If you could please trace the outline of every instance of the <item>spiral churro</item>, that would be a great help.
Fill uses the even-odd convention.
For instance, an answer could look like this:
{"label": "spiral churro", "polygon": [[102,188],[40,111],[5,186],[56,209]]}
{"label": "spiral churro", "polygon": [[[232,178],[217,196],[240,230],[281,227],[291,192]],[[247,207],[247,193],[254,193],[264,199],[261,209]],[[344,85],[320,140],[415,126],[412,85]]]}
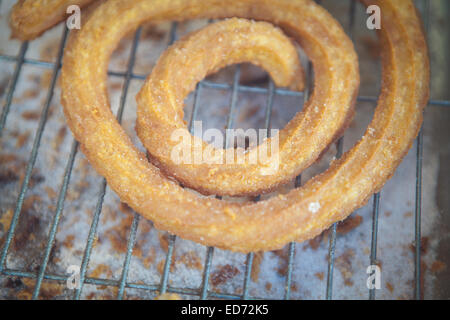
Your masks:
{"label": "spiral churro", "polygon": [[[343,30],[327,11],[310,0],[231,0],[226,2],[215,0],[154,0],[110,0],[100,5],[70,41],[65,51],[62,73],[62,101],[68,124],[86,156],[99,173],[107,179],[109,185],[126,203],[143,216],[153,221],[156,227],[203,244],[241,252],[278,249],[290,241],[310,239],[366,203],[370,196],[379,190],[392,175],[416,137],[422,122],[422,113],[428,99],[429,85],[429,65],[426,44],[419,16],[411,0],[368,0],[363,2],[378,5],[382,13],[382,25],[379,34],[382,45],[383,82],[382,90],[373,119],[361,140],[340,159],[333,162],[325,172],[313,178],[300,188],[294,189],[282,197],[273,197],[263,201],[238,203],[211,198],[200,197],[169,179],[156,167],[148,162],[145,155],[135,147],[110,110],[106,87],[108,61],[111,53],[125,34],[136,29],[141,23],[151,20],[181,20],[197,18],[217,18],[238,17],[268,21],[279,26],[299,42],[312,61],[317,75],[313,96],[330,94],[330,83],[336,79],[336,70],[320,70],[331,66],[314,64],[319,56],[331,60],[337,52],[334,48],[352,43],[336,43],[335,39],[342,38]],[[348,66],[335,66],[349,73]],[[358,80],[346,78],[349,83]],[[351,93],[341,92],[346,97]],[[325,121],[321,118],[310,121]]]}

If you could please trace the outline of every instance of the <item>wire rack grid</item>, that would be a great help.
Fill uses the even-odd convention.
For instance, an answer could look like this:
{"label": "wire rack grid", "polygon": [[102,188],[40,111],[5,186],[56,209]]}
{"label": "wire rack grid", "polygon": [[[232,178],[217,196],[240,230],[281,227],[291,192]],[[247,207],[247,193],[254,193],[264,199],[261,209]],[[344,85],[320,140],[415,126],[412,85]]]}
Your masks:
{"label": "wire rack grid", "polygon": [[[57,204],[45,247],[44,255],[38,273],[8,268],[6,262],[10,246],[14,237],[20,214],[29,185],[32,172],[39,150],[42,135],[45,128],[50,104],[53,96],[56,82],[60,71],[63,53],[69,31],[64,28],[59,47],[56,63],[26,58],[29,42],[23,42],[17,55],[0,55],[0,60],[15,61],[15,67],[0,117],[0,138],[5,126],[15,90],[23,65],[28,64],[52,70],[52,76],[49,88],[39,121],[23,181],[20,188],[12,218],[0,256],[0,277],[20,277],[36,279],[33,295],[33,300],[38,298],[43,280],[66,282],[69,276],[62,274],[54,274],[46,272],[47,266],[64,206],[65,198],[78,148],[78,143],[73,140],[57,199]],[[209,281],[214,253],[214,247],[208,247],[203,269],[201,286],[197,288],[183,288],[169,286],[170,266],[177,237],[171,234],[160,283],[148,284],[127,282],[127,277],[140,218],[135,212],[128,238],[127,249],[120,278],[119,280],[87,277],[86,273],[99,223],[103,201],[107,187],[106,180],[103,179],[94,212],[80,268],[80,285],[73,294],[73,299],[80,299],[84,284],[114,286],[118,288],[117,299],[123,299],[126,288],[154,291],[161,293],[169,292],[187,295],[204,299],[210,298],[233,299],[260,299],[249,295],[249,286],[254,254],[247,254],[242,294],[228,294],[209,290]],[[227,121],[227,128],[232,128],[237,101],[239,92],[254,92],[266,94],[265,127],[270,129],[273,100],[275,95],[287,95],[301,97],[306,101],[310,95],[312,67],[309,62],[307,69],[308,81],[304,93],[277,88],[270,80],[268,88],[240,85],[240,66],[236,67],[232,84],[213,82],[205,80],[199,82],[194,93],[194,102],[189,124],[191,130],[199,107],[199,93],[204,88],[213,88],[231,91],[230,108]],[[421,130],[417,139],[416,149],[415,229],[415,251],[414,298],[420,299],[422,290],[420,281],[421,271],[420,259],[422,171],[423,135]],[[117,118],[120,123],[122,117],[131,79],[145,79],[146,76],[134,72],[135,59],[141,32],[139,28],[134,35],[126,72],[108,71],[109,76],[124,78]],[[325,297],[332,300],[335,247],[338,239],[336,238],[336,222],[331,228],[331,235],[329,239],[327,284]],[[371,264],[376,264],[377,248],[378,217],[381,198],[379,192],[373,196],[372,231],[371,247],[369,260]],[[284,299],[290,299],[293,267],[296,246],[293,242],[288,245],[288,265],[286,277]],[[356,1],[350,0],[348,33],[352,39]],[[421,7],[426,29],[428,29],[429,9],[429,1],[421,0]],[[448,107],[450,102],[446,100],[430,100],[429,105]],[[359,96],[358,101],[377,103],[377,96]],[[177,22],[173,22],[170,32],[170,44],[176,39]],[[336,158],[342,155],[343,137],[336,142],[337,149]],[[375,299],[375,289],[368,291],[368,299]],[[295,188],[301,185],[301,175],[295,179]]]}

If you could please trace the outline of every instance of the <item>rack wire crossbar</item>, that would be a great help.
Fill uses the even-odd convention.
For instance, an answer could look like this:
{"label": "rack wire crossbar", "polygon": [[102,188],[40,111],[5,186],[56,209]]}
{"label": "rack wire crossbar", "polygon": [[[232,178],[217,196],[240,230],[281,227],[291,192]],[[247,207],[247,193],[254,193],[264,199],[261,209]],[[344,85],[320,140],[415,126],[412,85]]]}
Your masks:
{"label": "rack wire crossbar", "polygon": [[[0,256],[0,277],[20,277],[36,279],[32,299],[38,299],[43,280],[66,282],[69,276],[45,272],[47,266],[64,206],[65,198],[78,148],[78,144],[74,139],[58,195],[57,204],[45,248],[43,260],[37,273],[7,268],[6,263],[9,249],[14,235],[37,156],[42,136],[47,120],[48,112],[61,66],[63,51],[69,31],[65,27],[60,42],[56,63],[26,58],[29,42],[23,42],[16,56],[1,54],[0,60],[15,62],[15,67],[6,96],[5,102],[0,117],[0,138],[3,131],[23,65],[27,64],[53,70],[52,78],[37,129],[30,157],[27,164],[25,176],[20,189],[12,219]],[[126,288],[147,290],[161,293],[168,292],[194,296],[203,299],[210,298],[233,299],[262,299],[248,295],[251,281],[251,271],[253,266],[254,254],[247,254],[242,294],[223,293],[209,290],[209,281],[214,251],[214,247],[207,247],[201,286],[197,288],[180,288],[169,285],[170,267],[176,239],[175,235],[170,235],[163,272],[159,284],[147,284],[128,282],[127,277],[140,218],[135,212],[131,226],[120,280],[95,278],[86,276],[87,269],[92,251],[107,186],[105,178],[101,182],[97,202],[91,224],[80,268],[80,286],[74,291],[73,298],[80,299],[83,285],[88,284],[118,287],[117,299],[123,299]],[[209,88],[223,90],[231,90],[230,110],[228,115],[227,128],[232,127],[239,92],[249,92],[267,94],[265,118],[265,127],[270,128],[273,101],[275,95],[303,97],[304,102],[308,99],[311,86],[311,64],[308,63],[308,81],[304,92],[300,92],[277,88],[270,80],[268,88],[257,87],[239,84],[240,68],[237,66],[232,84],[212,82],[205,80],[199,82],[194,93],[193,108],[189,123],[190,130],[199,108],[200,92],[203,88]],[[414,298],[421,299],[420,274],[420,243],[422,175],[423,141],[422,129],[417,139],[416,170],[415,233],[415,283]],[[144,80],[147,76],[133,72],[141,29],[137,29],[133,41],[126,72],[108,71],[109,76],[122,77],[124,81],[117,118],[120,123],[122,117],[130,82],[134,79]],[[332,298],[334,255],[337,237],[336,232],[336,223],[331,228],[329,248],[327,285],[325,295],[328,300]],[[381,196],[378,192],[373,198],[372,231],[371,250],[369,259],[371,264],[376,264],[376,256],[378,217]],[[295,250],[295,242],[288,244],[288,266],[286,276],[284,300],[290,298]],[[351,37],[354,23],[355,0],[350,0],[349,21],[349,33]],[[424,1],[424,19],[427,32],[430,10],[428,1]],[[449,107],[450,101],[430,99],[429,105]],[[176,39],[177,23],[174,22],[171,27],[169,44]],[[358,96],[358,101],[369,102],[376,102],[378,98],[371,96]],[[337,157],[342,156],[343,137],[337,141]],[[301,175],[295,179],[295,187],[301,186]],[[369,290],[369,299],[375,299],[375,290]]]}

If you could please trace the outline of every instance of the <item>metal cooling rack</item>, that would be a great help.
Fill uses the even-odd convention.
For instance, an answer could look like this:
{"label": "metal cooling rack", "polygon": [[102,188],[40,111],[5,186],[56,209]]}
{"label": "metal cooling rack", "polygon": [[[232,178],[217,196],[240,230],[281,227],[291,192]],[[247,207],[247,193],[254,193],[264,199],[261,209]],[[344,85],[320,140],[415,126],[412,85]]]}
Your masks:
{"label": "metal cooling rack", "polygon": [[[56,63],[24,58],[28,49],[28,42],[22,42],[18,55],[0,55],[0,60],[15,61],[15,68],[0,117],[0,138],[5,126],[15,90],[23,65],[27,64],[53,70],[51,81],[39,122],[25,174],[16,203],[12,219],[0,257],[0,277],[17,277],[31,278],[36,280],[32,299],[38,299],[43,279],[65,283],[67,275],[46,273],[52,247],[54,243],[76,155],[78,151],[78,143],[73,140],[69,157],[65,169],[61,187],[58,193],[57,205],[48,236],[43,259],[38,273],[8,268],[6,264],[9,249],[12,242],[38,153],[43,132],[45,128],[50,104],[61,66],[62,56],[69,31],[65,27],[60,41]],[[159,284],[145,284],[128,282],[127,277],[139,222],[141,216],[135,213],[129,234],[126,253],[120,280],[87,277],[86,273],[98,225],[107,186],[105,178],[103,179],[84,252],[80,269],[80,287],[73,294],[73,299],[79,299],[84,284],[111,286],[118,287],[117,299],[122,299],[126,288],[175,293],[197,297],[201,299],[213,298],[232,299],[259,299],[248,294],[254,253],[247,254],[242,295],[214,292],[209,289],[209,281],[214,251],[214,247],[208,247],[202,277],[202,285],[198,288],[182,288],[169,286],[170,266],[177,236],[170,235],[163,273]],[[232,84],[202,81],[198,84],[194,93],[194,104],[189,123],[190,129],[197,115],[199,104],[199,92],[204,88],[213,88],[231,91],[230,109],[227,121],[227,128],[232,128],[238,93],[243,91],[267,94],[265,117],[265,127],[270,129],[273,100],[275,95],[287,95],[301,97],[306,101],[309,95],[312,66],[308,63],[308,82],[304,92],[298,92],[276,88],[271,80],[267,88],[240,85],[240,66],[236,67]],[[421,211],[423,134],[421,129],[417,139],[416,165],[415,214],[415,250],[414,299],[420,299],[422,290],[420,281],[421,273],[420,257],[421,253]],[[108,75],[124,79],[117,119],[120,123],[123,114],[130,81],[134,79],[145,79],[146,75],[138,74],[133,72],[136,54],[141,32],[139,28],[134,36],[126,72],[109,71]],[[336,222],[331,228],[331,235],[329,241],[326,299],[332,299],[334,262],[336,241]],[[380,193],[373,195],[372,233],[370,263],[376,265],[378,221],[380,202]],[[293,241],[288,246],[288,264],[284,298],[289,300],[291,292],[291,283],[296,245]],[[352,39],[355,11],[355,0],[351,0],[347,30]],[[430,10],[428,0],[421,0],[421,6],[427,32]],[[428,105],[450,107],[450,100],[430,100]],[[358,101],[371,102],[375,103],[378,98],[374,96],[359,96]],[[175,40],[177,24],[173,22],[170,33],[170,44]],[[338,140],[336,158],[342,155],[343,137]],[[375,299],[375,289],[369,290],[369,299]],[[295,183],[296,188],[301,185],[301,176],[297,176]]]}

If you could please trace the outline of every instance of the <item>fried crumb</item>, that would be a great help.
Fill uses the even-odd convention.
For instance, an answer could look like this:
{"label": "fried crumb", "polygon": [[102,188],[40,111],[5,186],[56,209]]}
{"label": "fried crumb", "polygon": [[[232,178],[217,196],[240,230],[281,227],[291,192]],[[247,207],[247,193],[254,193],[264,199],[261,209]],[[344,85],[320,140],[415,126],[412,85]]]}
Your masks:
{"label": "fried crumb", "polygon": [[114,82],[110,84],[110,87],[111,91],[119,91],[122,87],[122,83],[120,82]]}
{"label": "fried crumb", "polygon": [[335,263],[336,266],[341,273],[342,276],[344,280],[344,285],[347,286],[353,286],[353,282],[351,279],[353,275],[353,269],[352,262],[354,255],[355,257],[355,252],[351,249],[347,249],[342,255],[336,258]]}
{"label": "fried crumb", "polygon": [[172,293],[165,293],[157,296],[154,300],[182,300],[180,296],[178,294]]}
{"label": "fried crumb", "polygon": [[56,198],[57,195],[55,190],[49,186],[45,186],[44,189],[46,192],[49,198],[49,199],[53,199]]}
{"label": "fried crumb", "polygon": [[[66,284],[56,283],[58,282],[48,281],[44,280],[41,284],[40,294],[38,298],[46,300],[58,297],[59,295],[63,294],[64,289]],[[35,280],[28,278],[22,278],[23,288],[17,295],[18,300],[31,300],[35,285]]]}
{"label": "fried crumb", "polygon": [[24,286],[16,295],[17,299],[22,300],[30,300],[32,299],[32,295],[35,283],[35,280],[27,278],[23,278],[22,281],[22,282]]}
{"label": "fried crumb", "polygon": [[261,268],[261,264],[263,260],[264,256],[264,252],[260,251],[255,253],[254,252],[253,262],[251,272],[251,278],[254,283],[258,282],[260,270]]}
{"label": "fried crumb", "polygon": [[386,287],[391,294],[392,294],[394,290],[394,286],[389,282],[386,282]]}
{"label": "fried crumb", "polygon": [[309,202],[308,209],[309,211],[314,214],[314,213],[318,212],[321,207],[321,206],[319,202],[311,202],[310,204]]}
{"label": "fried crumb", "polygon": [[103,213],[101,219],[102,219],[102,223],[105,224],[109,222],[116,222],[119,216],[120,216],[118,211],[114,208],[107,204],[106,203],[103,207],[102,212]]}
{"label": "fried crumb", "polygon": [[229,264],[224,265],[220,266],[215,271],[211,273],[211,277],[210,279],[212,286],[216,287],[222,284],[223,284],[234,277],[238,274],[240,273],[239,269]]}
{"label": "fried crumb", "polygon": [[444,262],[437,260],[433,262],[430,268],[430,271],[434,273],[439,273],[446,269],[447,266],[446,265]]}
{"label": "fried crumb", "polygon": [[55,151],[59,151],[62,144],[66,135],[67,131],[67,128],[64,124],[58,131],[54,139],[52,144],[53,148]]}
{"label": "fried crumb", "polygon": [[63,242],[62,246],[63,245],[66,248],[71,249],[73,248],[73,244],[75,237],[75,235],[71,234],[72,235],[68,235]]}
{"label": "fried crumb", "polygon": [[165,31],[160,29],[158,25],[152,24],[147,24],[142,27],[142,36],[141,34],[142,39],[148,39],[156,41],[160,41],[165,37],[166,33]]}
{"label": "fried crumb", "polygon": [[38,195],[32,195],[28,197],[27,197],[24,202],[22,207],[22,211],[25,212],[29,211],[35,204],[40,205],[42,202],[42,200],[40,196]]}
{"label": "fried crumb", "polygon": [[92,243],[92,248],[98,247],[97,246],[99,242],[99,240],[98,235],[95,235]]}
{"label": "fried crumb", "polygon": [[[313,250],[317,250],[320,246],[324,238],[325,232],[322,232],[322,233],[312,239],[311,238],[308,242],[309,247]],[[306,251],[306,246],[304,248]]]}
{"label": "fried crumb", "polygon": [[0,168],[2,169],[0,172],[0,183],[5,184],[17,181],[18,179],[19,181],[19,177],[14,169],[15,168]]}
{"label": "fried crumb", "polygon": [[40,92],[37,88],[32,88],[34,89],[26,89],[20,96],[13,99],[13,103],[16,104],[24,102],[24,101],[34,99],[38,97]]}
{"label": "fried crumb", "polygon": [[90,186],[89,181],[84,179],[80,180],[75,184],[75,186],[76,190],[80,192],[80,193],[82,192]]}
{"label": "fried crumb", "polygon": [[[425,254],[424,255],[428,252],[429,244],[429,238],[427,237],[422,237],[421,239],[421,243],[420,248],[421,254]],[[411,243],[409,246],[410,249],[414,254],[415,250],[415,243]]]}
{"label": "fried crumb", "polygon": [[[129,214],[122,215],[120,223],[112,227],[108,230],[107,237],[110,241],[112,247],[115,252],[126,253],[127,249],[127,242],[129,233],[132,223],[133,219],[133,215],[128,213]],[[135,255],[137,251],[133,251]]]}
{"label": "fried crumb", "polygon": [[141,259],[142,259],[144,254],[143,249],[144,245],[147,240],[147,236],[146,238],[147,233],[151,230],[152,226],[152,224],[147,220],[143,220],[139,225],[138,234],[134,248],[133,253],[133,255]]}
{"label": "fried crumb", "polygon": [[324,279],[324,273],[322,272],[317,272],[314,274],[317,279],[322,280]]}
{"label": "fried crumb", "polygon": [[[89,275],[89,277],[96,278],[101,278],[102,276],[106,278],[112,278],[113,274],[113,273],[111,269],[108,265],[104,264],[100,264],[95,267],[95,268]],[[96,288],[97,291],[107,290],[111,289],[108,286],[104,285],[97,285]],[[94,298],[97,299],[99,298]]]}
{"label": "fried crumb", "polygon": [[0,224],[2,229],[3,235],[0,239],[0,248],[3,244],[3,238],[7,237],[6,236],[6,232],[9,230],[13,215],[13,211],[12,209],[8,209],[1,215],[0,220]]}
{"label": "fried crumb", "polygon": [[[420,284],[421,288],[425,288],[425,276],[427,273],[428,269],[428,265],[423,261],[421,261],[421,269],[422,271],[420,277]],[[425,299],[424,298],[424,291],[426,290],[421,290],[420,297],[421,300]]]}
{"label": "fried crumb", "polygon": [[169,234],[166,232],[158,231],[158,237],[160,245],[161,248],[167,253],[169,245]]}
{"label": "fried crumb", "polygon": [[[34,168],[30,179],[29,188],[30,189],[34,188],[36,185],[41,183],[45,181],[45,177],[39,173],[39,169],[38,168]],[[25,176],[25,172],[24,172],[20,180],[22,184]]]}
{"label": "fried crumb", "polygon": [[15,154],[0,154],[0,163],[4,164],[12,162],[19,162],[19,160]]}
{"label": "fried crumb", "polygon": [[371,59],[375,60],[379,58],[381,53],[381,49],[379,41],[375,38],[368,36],[362,36],[360,39],[361,43],[365,46],[365,48]]}
{"label": "fried crumb", "polygon": [[291,287],[291,291],[294,292],[298,292],[298,287],[296,283],[292,283]]}
{"label": "fried crumb", "polygon": [[144,267],[148,269],[154,263],[156,255],[156,251],[155,248],[152,247],[147,253],[147,256],[142,259],[142,264],[143,262]]}
{"label": "fried crumb", "polygon": [[[163,274],[166,260],[167,259],[163,259],[159,261],[157,265],[157,270],[161,275]],[[172,254],[170,268],[170,272],[174,272],[174,271],[176,267],[176,263],[175,254]]]}
{"label": "fried crumb", "polygon": [[95,291],[90,293],[86,297],[87,300],[113,300],[117,299],[118,289],[118,287],[111,287],[107,286],[97,285]]}
{"label": "fried crumb", "polygon": [[[47,88],[49,87],[53,76],[53,72],[49,70],[46,70],[42,75],[40,78],[40,84],[39,84],[41,88]],[[57,87],[59,84],[60,79],[58,78],[56,85]]]}
{"label": "fried crumb", "polygon": [[132,214],[133,212],[133,210],[125,203],[121,202],[119,206],[119,210],[122,212],[126,214]]}
{"label": "fried crumb", "polygon": [[413,212],[411,211],[407,211],[409,212],[406,212],[403,214],[404,218],[409,218],[413,216]]}
{"label": "fried crumb", "polygon": [[232,209],[228,207],[225,207],[224,212],[227,215],[233,220],[235,220],[236,216],[236,215]]}
{"label": "fried crumb", "polygon": [[203,265],[200,258],[195,251],[188,251],[180,256],[176,263],[180,263],[184,264],[187,268],[192,269],[202,270]]}
{"label": "fried crumb", "polygon": [[246,120],[251,118],[255,116],[260,108],[260,106],[258,105],[252,105],[252,106],[245,108],[240,112],[238,120],[239,122],[243,122]]}
{"label": "fried crumb", "polygon": [[73,201],[80,198],[81,195],[79,191],[75,190],[75,188],[69,188],[66,195],[66,200],[71,201]]}
{"label": "fried crumb", "polygon": [[108,265],[104,264],[99,264],[90,274],[89,276],[95,278],[99,278],[102,276],[103,276],[110,279],[113,275],[113,271],[112,270]]}
{"label": "fried crumb", "polygon": [[23,147],[28,141],[30,136],[30,132],[31,131],[27,130],[25,132],[18,135],[16,139],[16,148],[19,149]]}
{"label": "fried crumb", "polygon": [[346,234],[348,233],[359,226],[362,222],[363,221],[363,217],[359,215],[355,214],[340,222],[337,226],[337,232],[341,234]]}
{"label": "fried crumb", "polygon": [[285,276],[287,274],[288,266],[288,251],[286,247],[285,248],[278,250],[273,251],[271,252],[279,258],[279,262],[277,270],[276,269],[277,273],[281,276]]}
{"label": "fried crumb", "polygon": [[40,112],[38,111],[23,111],[21,115],[23,119],[28,120],[35,120],[39,119],[40,116]]}

